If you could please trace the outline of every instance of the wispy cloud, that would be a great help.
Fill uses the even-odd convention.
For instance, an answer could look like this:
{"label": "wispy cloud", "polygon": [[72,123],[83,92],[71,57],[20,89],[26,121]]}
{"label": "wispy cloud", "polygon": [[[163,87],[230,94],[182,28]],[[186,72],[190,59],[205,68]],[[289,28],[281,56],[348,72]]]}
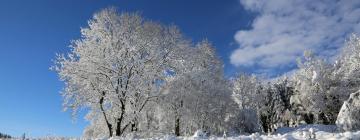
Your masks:
{"label": "wispy cloud", "polygon": [[360,0],[239,0],[245,9],[255,12],[258,16],[254,19],[251,30],[240,30],[235,35],[235,39],[240,47],[233,52],[230,58],[232,64],[236,66],[249,67],[255,66],[265,69],[274,69],[291,64],[302,54],[304,50],[311,50],[323,56],[330,57],[335,55],[338,48],[342,46],[347,35],[353,32],[360,33]]}

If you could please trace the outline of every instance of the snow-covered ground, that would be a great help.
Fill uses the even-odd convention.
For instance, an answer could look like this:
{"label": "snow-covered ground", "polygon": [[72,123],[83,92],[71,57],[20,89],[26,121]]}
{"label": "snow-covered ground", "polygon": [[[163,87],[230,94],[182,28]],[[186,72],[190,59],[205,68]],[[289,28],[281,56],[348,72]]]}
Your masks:
{"label": "snow-covered ground", "polygon": [[[279,128],[275,134],[270,135],[255,133],[250,135],[228,136],[218,137],[214,136],[206,137],[201,131],[197,131],[194,136],[188,137],[177,137],[172,135],[168,135],[159,137],[147,138],[146,139],[142,138],[131,137],[119,138],[110,138],[110,140],[132,140],[130,139],[139,140],[207,140],[205,139],[214,140],[307,140],[311,139],[322,140],[360,140],[360,131],[352,132],[337,132],[337,129],[335,125],[302,125],[295,128],[291,128],[287,127]],[[48,136],[50,137],[36,138],[36,140],[81,140],[81,139],[74,138],[54,137]],[[100,140],[107,140],[105,139],[97,139]]]}
{"label": "snow-covered ground", "polygon": [[[360,131],[354,132],[336,132],[336,126],[332,125],[303,125],[296,128],[282,128],[278,129],[277,133],[276,133],[272,135],[263,135],[256,133],[249,135],[245,135],[225,137],[221,137],[209,136],[211,137],[202,136],[202,134],[197,132],[194,136],[190,137],[177,137],[170,135],[165,136],[161,137],[142,139],[140,140],[200,140],[204,139],[215,140],[304,140],[308,139],[329,140],[360,140]],[[120,138],[112,138],[112,140],[117,140]],[[122,138],[125,139],[137,139],[135,138]]]}

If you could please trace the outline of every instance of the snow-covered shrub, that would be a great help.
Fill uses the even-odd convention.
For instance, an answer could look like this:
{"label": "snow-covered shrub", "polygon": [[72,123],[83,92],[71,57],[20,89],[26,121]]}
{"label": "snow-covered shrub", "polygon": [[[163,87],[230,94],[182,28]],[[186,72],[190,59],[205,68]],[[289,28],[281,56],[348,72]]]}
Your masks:
{"label": "snow-covered shrub", "polygon": [[360,91],[354,93],[352,93],[347,101],[345,101],[338,115],[338,117],[336,123],[339,129],[345,131],[351,131],[360,130]]}

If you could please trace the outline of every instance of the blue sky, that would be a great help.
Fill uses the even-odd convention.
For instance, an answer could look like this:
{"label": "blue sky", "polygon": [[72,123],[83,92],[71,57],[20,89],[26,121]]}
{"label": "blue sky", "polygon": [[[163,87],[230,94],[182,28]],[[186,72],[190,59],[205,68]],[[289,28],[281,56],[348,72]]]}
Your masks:
{"label": "blue sky", "polygon": [[62,111],[62,99],[59,93],[63,86],[55,73],[49,70],[56,53],[67,52],[71,40],[80,38],[80,27],[86,27],[87,21],[97,11],[110,6],[115,6],[121,11],[131,12],[138,11],[142,13],[145,18],[164,23],[178,25],[184,34],[195,41],[199,41],[206,38],[216,46],[217,52],[225,64],[225,73],[228,78],[236,73],[243,71],[272,77],[280,75],[296,68],[295,59],[300,56],[304,50],[311,50],[320,56],[330,59],[336,56],[346,37],[352,32],[359,33],[360,29],[360,1],[352,0],[335,0],[323,1],[301,0],[171,0],[58,0],[0,0],[0,7],[0,131],[16,136],[26,133],[32,136],[57,135],[68,136],[80,136],[87,123],[83,120],[83,116],[79,116],[76,122],[72,121],[70,113]]}

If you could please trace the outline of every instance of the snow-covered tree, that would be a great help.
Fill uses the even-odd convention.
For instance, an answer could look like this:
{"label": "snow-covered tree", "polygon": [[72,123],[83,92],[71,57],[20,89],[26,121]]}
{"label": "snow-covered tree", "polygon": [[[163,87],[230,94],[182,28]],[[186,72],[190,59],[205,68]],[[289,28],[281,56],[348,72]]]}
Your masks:
{"label": "snow-covered tree", "polygon": [[292,113],[292,107],[290,103],[290,99],[294,92],[294,86],[293,88],[292,83],[287,77],[283,77],[264,86],[263,94],[265,95],[265,99],[264,106],[261,108],[260,113],[261,111],[260,116],[263,128],[265,132],[274,132],[277,128],[285,126],[290,126],[294,124],[295,117]]}
{"label": "snow-covered tree", "polygon": [[326,103],[325,99],[325,95],[328,88],[329,76],[331,74],[328,70],[332,68],[321,59],[315,57],[309,50],[304,53],[305,59],[304,63],[299,59],[298,65],[299,69],[294,77],[296,94],[292,97],[291,102],[296,107],[295,111],[297,115],[301,115],[305,116],[303,120],[307,123],[314,123],[315,119],[314,117],[319,115],[325,108],[325,103]]}
{"label": "snow-covered tree", "polygon": [[311,53],[307,52],[305,54],[305,62],[300,62],[298,71],[294,77],[296,94],[292,98],[292,104],[297,108],[296,112],[299,116],[301,113],[303,120],[307,123],[315,123],[334,124],[339,110],[346,96],[343,92],[347,90],[342,81],[342,75],[337,73],[336,72],[339,64],[332,65],[328,63],[321,59],[314,56]]}
{"label": "snow-covered tree", "polygon": [[266,84],[256,77],[241,74],[231,80],[224,79],[223,64],[217,56],[213,46],[206,40],[195,44],[184,38],[176,27],[164,25],[143,19],[138,13],[124,13],[120,14],[113,8],[107,8],[95,14],[86,27],[81,29],[81,38],[73,41],[68,53],[58,55],[52,69],[58,73],[61,80],[66,84],[62,93],[64,100],[64,110],[71,109],[75,118],[77,112],[82,109],[88,111],[86,118],[91,123],[84,131],[84,138],[103,138],[133,133],[152,135],[156,133],[173,133],[177,135],[192,135],[195,131],[201,132],[206,131],[212,134],[222,134],[227,131],[246,132],[250,133],[262,131],[272,132],[281,126],[290,126],[298,124],[302,120],[308,123],[315,123],[334,124],[342,103],[353,93],[359,90],[360,78],[360,37],[353,35],[346,43],[334,65],[305,51],[304,60],[299,60],[298,66],[299,68],[292,78],[285,78],[270,82]]}
{"label": "snow-covered tree", "polygon": [[3,139],[11,139],[12,137],[10,135],[6,134],[0,133],[0,138]]}
{"label": "snow-covered tree", "polygon": [[249,76],[245,74],[240,74],[234,79],[233,84],[233,95],[232,93],[233,98],[237,104],[238,104],[241,109],[245,109],[248,108],[257,110],[258,109],[263,105],[263,97],[264,97],[261,93],[261,84],[259,80],[253,75],[254,76]]}
{"label": "snow-covered tree", "polygon": [[254,76],[249,76],[245,74],[239,74],[232,82],[232,93],[233,91],[232,96],[233,100],[237,103],[239,107],[239,111],[236,115],[236,119],[237,119],[235,123],[240,127],[236,127],[240,133],[246,132],[247,133],[251,133],[263,131],[262,130],[260,122],[260,110],[264,107],[265,99],[265,94],[263,94],[262,89],[263,88],[259,80],[253,75]]}
{"label": "snow-covered tree", "polygon": [[145,107],[161,93],[164,81],[167,76],[166,72],[174,68],[170,62],[175,53],[177,47],[186,44],[178,30],[174,27],[167,27],[157,23],[145,20],[138,14],[128,13],[118,14],[114,8],[107,8],[95,14],[89,22],[88,27],[81,29],[82,36],[81,39],[75,40],[70,47],[70,52],[58,56],[55,61],[55,66],[52,68],[58,73],[61,80],[65,82],[65,88],[63,92],[65,109],[72,109],[75,115],[78,109],[84,108],[88,109],[91,114],[89,119],[94,121],[94,125],[105,124],[109,137],[115,135],[120,136],[129,131],[137,131],[138,127],[140,114],[144,111]]}
{"label": "snow-covered tree", "polygon": [[340,103],[344,102],[338,115],[336,123],[341,130],[356,130],[360,129],[360,124],[359,117],[360,119],[359,102],[359,95],[360,73],[360,37],[353,33],[350,38],[346,42],[344,48],[343,48],[339,58],[334,65],[335,69],[334,75],[338,76],[337,80],[341,82],[338,89]]}
{"label": "snow-covered tree", "polygon": [[338,92],[342,95],[339,97],[341,101],[344,101],[349,97],[350,93],[353,93],[359,90],[360,78],[360,37],[355,34],[352,34],[350,38],[345,43],[344,47],[343,47],[338,59],[336,61],[334,65],[334,74],[332,75],[336,76],[336,81],[342,82],[337,85],[337,86],[341,88]]}
{"label": "snow-covered tree", "polygon": [[218,133],[222,133],[225,128],[225,124],[224,120],[227,110],[227,105],[231,102],[230,93],[228,89],[227,81],[223,77],[222,64],[217,57],[212,45],[206,41],[202,41],[194,47],[186,51],[184,59],[178,62],[182,69],[177,71],[174,76],[169,78],[169,81],[167,93],[163,98],[165,110],[168,114],[167,118],[170,122],[165,124],[171,124],[169,129],[174,130],[173,132],[177,135],[192,135],[196,130],[201,129],[208,131],[214,134]]}
{"label": "snow-covered tree", "polygon": [[315,123],[334,124],[338,113],[343,102],[348,98],[350,94],[359,90],[358,86],[360,83],[359,79],[360,73],[359,74],[360,64],[360,41],[359,37],[353,34],[346,42],[338,58],[336,59],[334,64],[331,64],[321,59],[316,57],[309,52],[305,52],[305,61],[299,63],[299,69],[293,78],[295,85],[296,94],[291,97],[291,102],[294,106],[295,114],[299,115],[301,114],[303,120],[307,123]]}
{"label": "snow-covered tree", "polygon": [[238,105],[239,105],[240,113],[238,114],[238,118],[242,127],[240,130],[250,133],[262,131],[267,132],[271,132],[275,131],[278,127],[291,125],[295,117],[292,115],[291,110],[290,97],[293,95],[294,89],[292,86],[292,82],[286,77],[277,79],[279,80],[266,83],[261,83],[259,78],[258,80],[255,76],[249,76],[244,74],[240,74],[233,82],[233,98]]}

